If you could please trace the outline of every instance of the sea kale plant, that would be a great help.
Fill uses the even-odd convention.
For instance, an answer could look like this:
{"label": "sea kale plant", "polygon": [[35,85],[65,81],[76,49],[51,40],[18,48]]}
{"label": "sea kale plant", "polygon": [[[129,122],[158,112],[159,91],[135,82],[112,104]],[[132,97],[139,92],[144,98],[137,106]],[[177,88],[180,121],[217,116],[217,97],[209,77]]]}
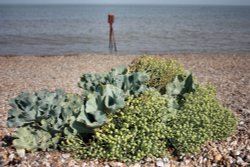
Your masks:
{"label": "sea kale plant", "polygon": [[233,133],[236,127],[237,120],[232,112],[221,105],[217,99],[215,90],[210,86],[200,86],[195,80],[190,72],[186,72],[176,61],[158,57],[142,56],[133,61],[131,65],[127,68],[122,66],[105,73],[99,74],[83,74],[78,84],[82,91],[81,95],[66,93],[62,90],[58,90],[51,92],[47,90],[39,91],[32,94],[28,93],[22,93],[9,101],[12,108],[8,112],[7,126],[18,129],[13,134],[14,139],[13,144],[16,149],[24,149],[28,151],[55,149],[61,149],[73,153],[77,158],[115,160],[129,162],[135,162],[147,157],[160,157],[166,155],[168,148],[174,149],[177,153],[192,153],[198,151],[201,146],[209,141],[212,141],[224,139]]}
{"label": "sea kale plant", "polygon": [[129,96],[130,95],[138,95],[144,91],[145,91],[147,87],[146,84],[147,83],[149,79],[148,75],[144,72],[135,72],[129,73],[127,68],[122,66],[119,67],[111,69],[111,71],[107,73],[99,74],[83,74],[81,78],[80,77],[80,82],[78,83],[79,87],[83,89],[83,94],[95,93],[99,92],[102,86],[107,85],[112,85],[120,89],[124,92],[125,97]]}
{"label": "sea kale plant", "polygon": [[21,149],[25,149],[31,151],[39,149],[45,150],[51,147],[56,148],[60,138],[63,134],[67,134],[72,131],[70,126],[73,123],[71,117],[76,116],[80,113],[82,102],[81,97],[76,95],[71,94],[67,94],[61,90],[57,90],[54,92],[50,92],[47,90],[43,90],[31,94],[24,92],[17,96],[17,97],[10,100],[10,106],[13,107],[9,110],[8,115],[7,126],[13,128],[20,127],[14,134],[15,139],[13,143],[16,148]]}
{"label": "sea kale plant", "polygon": [[[147,73],[140,72],[128,73],[127,68],[120,66],[122,67],[113,68],[110,72],[102,74],[84,74],[81,78],[79,84],[78,82],[79,87],[83,89],[83,93],[82,95],[85,99],[84,111],[80,113],[81,118],[85,119],[80,122],[87,125],[87,130],[89,127],[96,128],[102,126],[107,121],[109,113],[110,114],[118,111],[118,109],[123,108],[126,100],[129,96],[133,95],[137,96],[143,92],[147,89],[146,83],[149,79]],[[86,115],[89,121],[85,121],[86,117]]]}
{"label": "sea kale plant", "polygon": [[138,97],[134,96],[130,96],[126,102],[124,108],[120,109],[114,114],[110,118],[107,124],[95,130],[95,138],[87,143],[87,144],[81,141],[80,137],[75,137],[67,140],[64,145],[66,150],[73,152],[80,158],[92,158],[116,160],[120,160],[128,162],[133,161],[138,161],[146,157],[159,157],[165,154],[165,135],[166,125],[162,118],[168,113],[167,102],[168,104],[168,99],[160,95],[160,93],[154,89],[146,91]]}
{"label": "sea kale plant", "polygon": [[[45,150],[49,148],[57,148],[58,144],[63,138],[67,138],[73,135],[79,135],[85,138],[89,138],[94,133],[94,129],[103,125],[107,120],[107,115],[118,110],[119,109],[124,107],[126,98],[131,94],[138,95],[148,88],[144,84],[148,79],[147,74],[139,72],[127,74],[127,68],[122,67],[113,69],[107,74],[99,75],[107,81],[104,83],[97,79],[96,81],[88,78],[93,78],[93,76],[97,76],[97,74],[93,75],[89,74],[84,75],[85,80],[80,82],[80,87],[84,88],[84,92],[82,96],[66,93],[62,90],[56,90],[54,93],[47,90],[38,91],[33,94],[23,92],[15,98],[10,100],[10,104],[11,108],[8,113],[8,118],[7,123],[8,127],[23,127],[16,130],[14,135],[15,139],[13,143],[16,148],[23,149],[30,151],[34,151],[40,149]],[[47,138],[40,141],[41,137],[33,137],[35,136],[43,136]],[[32,141],[29,142],[25,143],[24,142],[26,138]],[[31,145],[31,147],[27,147],[27,143]],[[31,138],[28,136],[34,136]],[[91,76],[86,78],[86,76]]]}

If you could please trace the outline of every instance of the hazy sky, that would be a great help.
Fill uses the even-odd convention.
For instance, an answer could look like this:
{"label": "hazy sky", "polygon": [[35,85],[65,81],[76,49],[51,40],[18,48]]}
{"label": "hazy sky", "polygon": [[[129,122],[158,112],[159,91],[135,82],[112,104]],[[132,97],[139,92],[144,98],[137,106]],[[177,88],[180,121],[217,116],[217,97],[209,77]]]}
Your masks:
{"label": "hazy sky", "polygon": [[89,4],[201,4],[220,5],[250,5],[250,0],[0,0],[0,4],[25,4],[29,3],[36,4],[46,4],[50,3],[63,4],[67,3],[72,4],[86,3]]}

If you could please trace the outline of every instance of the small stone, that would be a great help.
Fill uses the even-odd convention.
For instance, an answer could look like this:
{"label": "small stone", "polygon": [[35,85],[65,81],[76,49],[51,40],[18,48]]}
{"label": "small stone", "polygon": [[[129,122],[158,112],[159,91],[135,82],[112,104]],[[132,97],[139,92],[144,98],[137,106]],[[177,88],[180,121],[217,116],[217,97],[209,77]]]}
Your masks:
{"label": "small stone", "polygon": [[36,166],[40,166],[38,162],[37,161],[33,161],[31,164],[31,166],[34,166],[32,167]]}
{"label": "small stone", "polygon": [[145,164],[146,162],[144,160],[140,160],[140,164]]}
{"label": "small stone", "polygon": [[17,150],[16,150],[18,155],[22,158],[25,157],[25,150],[23,149],[19,149]]}
{"label": "small stone", "polygon": [[198,163],[201,164],[206,164],[207,160],[207,158],[205,158],[201,159],[202,160]]}
{"label": "small stone", "polygon": [[238,142],[237,144],[237,141],[234,141],[229,144],[232,146],[237,146]]}
{"label": "small stone", "polygon": [[144,160],[147,162],[152,162],[152,158],[149,158],[149,157]]}
{"label": "small stone", "polygon": [[208,159],[206,162],[206,166],[211,166],[211,161]]}
{"label": "small stone", "polygon": [[169,159],[165,157],[164,159],[163,157],[163,162],[166,162],[164,163],[169,162]]}
{"label": "small stone", "polygon": [[247,146],[247,150],[250,151],[250,146]]}
{"label": "small stone", "polygon": [[228,157],[230,164],[233,164],[235,160],[233,160],[235,159],[231,156]]}
{"label": "small stone", "polygon": [[242,164],[243,167],[248,167],[250,164],[250,163],[244,162]]}
{"label": "small stone", "polygon": [[137,164],[134,164],[128,167],[141,167],[141,164],[139,163],[135,163]]}
{"label": "small stone", "polygon": [[240,151],[238,150],[234,151],[233,152],[234,157],[235,156],[239,156],[240,155]]}
{"label": "small stone", "polygon": [[52,156],[49,154],[48,153],[45,157],[47,158],[45,159],[48,159]]}
{"label": "small stone", "polygon": [[119,162],[111,162],[108,164],[112,167],[123,167],[124,166],[123,163]]}
{"label": "small stone", "polygon": [[160,167],[164,167],[164,162],[161,160],[157,160],[156,162],[156,166]]}
{"label": "small stone", "polygon": [[107,163],[109,162],[104,162],[104,167],[109,167],[111,166]]}
{"label": "small stone", "polygon": [[46,167],[50,167],[50,163],[46,161],[43,163]]}
{"label": "small stone", "polygon": [[217,162],[221,160],[222,158],[221,154],[218,153],[214,155],[214,160]]}
{"label": "small stone", "polygon": [[63,163],[65,163],[65,159],[62,158],[61,161]]}
{"label": "small stone", "polygon": [[213,163],[212,166],[215,167],[219,164],[216,163]]}
{"label": "small stone", "polygon": [[123,167],[125,165],[123,163],[119,162],[117,162],[117,166],[119,167]]}
{"label": "small stone", "polygon": [[181,161],[184,159],[184,155],[182,155],[177,158]]}
{"label": "small stone", "polygon": [[104,167],[111,167],[109,165],[105,165]]}
{"label": "small stone", "polygon": [[191,160],[195,160],[196,159],[194,155],[191,155],[190,158]]}
{"label": "small stone", "polygon": [[78,166],[75,160],[70,160],[68,164],[69,167],[78,167],[79,165]]}
{"label": "small stone", "polygon": [[250,155],[247,155],[246,158],[246,162],[250,163]]}
{"label": "small stone", "polygon": [[223,152],[225,152],[235,150],[231,147],[230,147],[226,150],[225,148]]}
{"label": "small stone", "polygon": [[239,165],[242,165],[243,161],[244,162],[241,157],[237,157],[236,163]]}
{"label": "small stone", "polygon": [[[87,167],[88,166],[87,163],[83,162],[81,166],[82,167]],[[103,166],[106,167],[106,166],[107,165]],[[109,167],[108,165],[107,167]]]}
{"label": "small stone", "polygon": [[240,121],[239,124],[240,125],[244,125],[246,123],[244,121]]}
{"label": "small stone", "polygon": [[10,154],[8,158],[9,158],[9,161],[13,161],[14,157],[15,159],[15,154],[11,153],[13,154]]}
{"label": "small stone", "polygon": [[[191,167],[189,165],[185,165],[182,163],[178,166],[185,167]],[[165,167],[165,166],[164,165],[164,167]]]}
{"label": "small stone", "polygon": [[240,157],[243,159],[247,158],[246,157],[246,155],[242,154],[240,154]]}
{"label": "small stone", "polygon": [[170,163],[165,163],[164,167],[172,167]]}
{"label": "small stone", "polygon": [[241,113],[242,111],[244,115],[246,115],[250,114],[250,110],[244,109],[245,108],[241,109]]}
{"label": "small stone", "polygon": [[31,164],[31,162],[23,161],[19,164],[22,164],[26,167],[32,167]]}
{"label": "small stone", "polygon": [[188,167],[183,163],[185,162],[181,162],[177,165],[183,167]]}
{"label": "small stone", "polygon": [[68,159],[70,156],[70,154],[62,154],[62,156],[64,159]]}

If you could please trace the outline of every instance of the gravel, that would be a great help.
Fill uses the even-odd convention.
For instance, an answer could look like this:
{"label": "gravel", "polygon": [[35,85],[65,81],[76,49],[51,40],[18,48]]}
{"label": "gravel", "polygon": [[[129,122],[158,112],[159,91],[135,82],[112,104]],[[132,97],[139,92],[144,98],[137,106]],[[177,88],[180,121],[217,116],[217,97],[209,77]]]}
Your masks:
{"label": "gravel", "polygon": [[[217,97],[225,107],[230,108],[239,119],[239,124],[235,134],[220,142],[216,141],[208,143],[202,147],[201,152],[191,155],[184,155],[180,158],[177,157],[162,159],[147,158],[139,163],[129,165],[130,167],[149,166],[165,166],[163,167],[187,166],[250,166],[250,95],[250,54],[169,54],[160,56],[177,59],[176,60],[183,64],[185,68],[193,72],[199,81],[204,85],[211,83],[215,85],[218,93]],[[64,88],[67,92],[78,93],[82,91],[76,86],[81,74],[107,71],[111,68],[123,64],[127,66],[137,55],[104,55],[84,54],[86,55],[30,56],[0,56],[0,145],[4,145],[13,130],[6,127],[7,112],[9,108],[8,103],[8,99],[15,96],[24,90],[31,92],[46,88],[53,91],[57,88]],[[57,151],[26,153],[22,151],[17,152],[11,147],[1,147],[0,148],[0,166],[84,166],[88,167],[92,166],[121,167],[128,165],[120,162],[91,160],[77,160],[69,154]]]}

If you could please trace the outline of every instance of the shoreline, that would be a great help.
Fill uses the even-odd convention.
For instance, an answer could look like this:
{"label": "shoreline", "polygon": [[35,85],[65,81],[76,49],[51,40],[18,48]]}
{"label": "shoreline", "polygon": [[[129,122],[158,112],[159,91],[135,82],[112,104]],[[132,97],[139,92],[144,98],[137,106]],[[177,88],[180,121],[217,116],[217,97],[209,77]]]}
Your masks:
{"label": "shoreline", "polygon": [[[128,65],[132,60],[141,55],[134,55],[130,54],[117,56],[109,54],[105,55],[97,54],[68,54],[64,55],[57,55],[51,56],[47,55],[19,56],[0,56],[0,145],[5,135],[10,135],[11,130],[6,127],[7,112],[9,108],[8,103],[8,99],[15,96],[24,90],[31,92],[46,88],[46,89],[53,90],[57,88],[61,88],[70,93],[81,93],[81,90],[77,87],[77,83],[83,73],[92,73],[108,71],[111,68],[120,65]],[[220,151],[220,154],[225,161],[230,157],[232,151],[240,151],[241,154],[250,154],[250,150],[245,146],[250,146],[250,142],[248,139],[250,135],[250,97],[248,92],[250,92],[250,53],[242,54],[221,54],[205,53],[199,54],[185,53],[181,54],[169,53],[164,55],[160,54],[159,56],[174,59],[183,65],[185,69],[192,71],[197,80],[203,85],[211,83],[217,88],[217,96],[224,106],[231,109],[241,122],[237,128],[236,134],[224,141],[209,143],[205,148],[209,150],[196,155],[197,160],[190,161],[199,166],[198,158],[205,156],[210,151],[215,149]],[[0,148],[0,152],[3,152],[7,159],[3,158],[3,162],[8,161],[8,156],[13,150],[9,147],[5,148]],[[53,152],[43,153],[39,151],[38,155],[42,157],[36,161],[43,162],[47,155],[54,155]],[[25,161],[30,158],[30,162],[35,161],[32,154],[27,154],[28,157]],[[60,152],[56,154],[60,158]],[[84,161],[83,159],[80,163]]]}
{"label": "shoreline", "polygon": [[147,55],[160,56],[179,55],[177,56],[186,55],[199,55],[203,56],[220,55],[225,55],[230,56],[234,55],[241,56],[250,56],[250,52],[173,52],[147,53],[148,52],[142,53],[125,53],[117,51],[119,52],[115,53],[117,52],[105,53],[97,53],[93,52],[87,53],[89,52],[75,53],[69,53],[51,54],[1,54],[0,52],[0,57],[41,57],[56,57],[61,56],[65,57],[76,56],[84,56],[88,55],[99,56],[138,56]]}

